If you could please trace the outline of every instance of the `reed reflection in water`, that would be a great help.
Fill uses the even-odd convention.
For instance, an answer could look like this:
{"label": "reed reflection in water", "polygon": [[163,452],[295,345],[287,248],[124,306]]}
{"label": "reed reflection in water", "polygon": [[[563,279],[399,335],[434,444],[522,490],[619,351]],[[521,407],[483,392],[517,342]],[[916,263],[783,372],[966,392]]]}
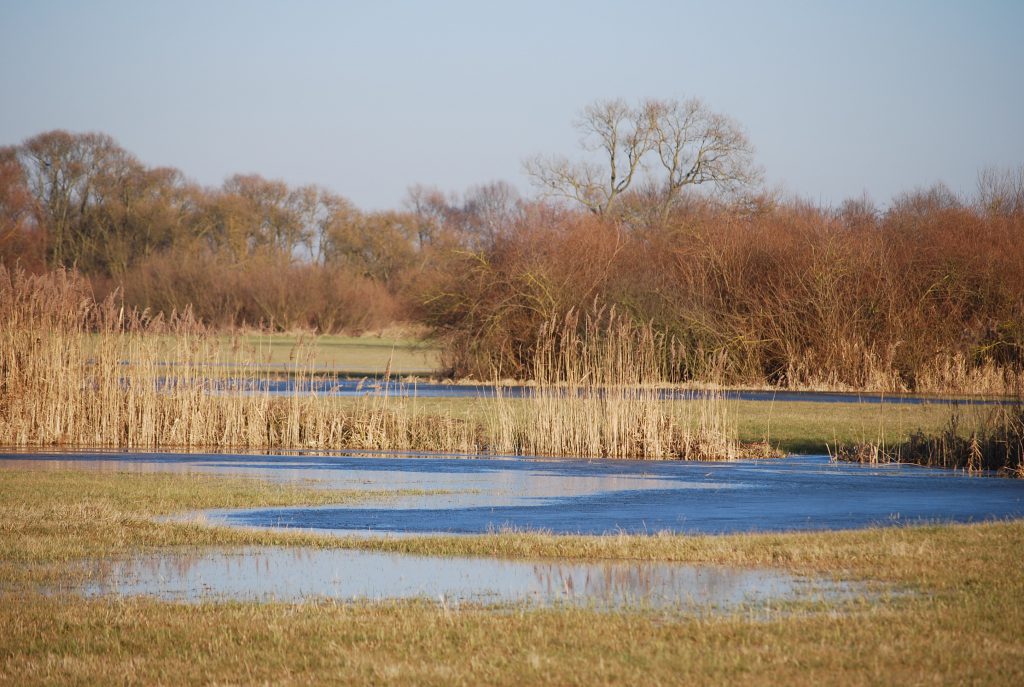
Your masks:
{"label": "reed reflection in water", "polygon": [[295,601],[324,597],[342,600],[378,600],[422,597],[456,602],[566,604],[604,608],[647,607],[731,608],[741,604],[807,599],[850,594],[850,588],[830,582],[798,578],[781,571],[629,561],[572,562],[562,561],[523,561],[459,557],[433,557],[363,551],[265,547],[178,552],[143,556],[117,561],[98,561],[91,563],[89,583],[81,590],[86,594],[150,595],[169,600],[193,602],[224,599]]}

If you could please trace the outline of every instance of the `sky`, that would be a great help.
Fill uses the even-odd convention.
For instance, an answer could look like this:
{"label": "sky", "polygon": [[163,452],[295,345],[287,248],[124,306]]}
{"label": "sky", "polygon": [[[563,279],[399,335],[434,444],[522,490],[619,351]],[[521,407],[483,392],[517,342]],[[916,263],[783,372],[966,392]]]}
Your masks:
{"label": "sky", "polygon": [[533,194],[521,162],[534,154],[578,155],[580,137],[571,124],[582,108],[595,100],[700,97],[713,110],[733,117],[746,129],[769,187],[828,206],[865,193],[883,207],[897,194],[942,182],[960,194],[972,194],[981,168],[1024,165],[1024,0],[739,2],[520,0],[515,2],[363,0],[359,2],[177,0],[173,2],[117,1],[0,0],[0,146],[52,129],[105,132],[151,166],[173,166],[203,185],[218,185],[233,173],[254,173],[295,184],[317,183],[368,209],[399,208],[410,185],[422,184],[453,193],[496,180],[509,181],[525,195]]}

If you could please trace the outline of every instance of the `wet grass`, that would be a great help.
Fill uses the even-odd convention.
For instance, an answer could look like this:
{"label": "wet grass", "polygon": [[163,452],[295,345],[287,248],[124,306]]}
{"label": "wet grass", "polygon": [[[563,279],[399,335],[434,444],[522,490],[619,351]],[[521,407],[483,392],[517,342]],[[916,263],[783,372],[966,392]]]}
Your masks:
{"label": "wet grass", "polygon": [[[1018,637],[1024,618],[1024,523],[1014,522],[819,533],[709,537],[665,536],[564,537],[533,533],[502,533],[480,537],[350,542],[293,533],[253,532],[151,521],[153,515],[206,507],[312,503],[365,496],[221,477],[3,469],[0,484],[0,684],[390,683],[395,684],[677,684],[683,682],[746,684],[982,683],[1019,684],[1024,677],[1024,647]],[[724,617],[686,618],[660,612],[511,608],[499,613],[476,607],[454,608],[430,601],[346,605],[322,600],[300,604],[209,603],[196,606],[143,599],[50,597],[34,591],[38,583],[74,579],[82,557],[122,555],[167,547],[233,544],[350,545],[418,553],[581,558],[619,558],[775,566],[849,579],[888,581],[913,593],[822,605],[797,613],[750,608]]]}
{"label": "wet grass", "polygon": [[18,468],[0,470],[0,585],[37,580],[52,580],[67,574],[66,563],[86,558],[114,556],[155,547],[231,543],[291,544],[297,541],[323,546],[323,538],[294,538],[269,534],[264,538],[238,530],[205,527],[198,523],[157,523],[155,517],[201,509],[384,502],[397,497],[448,493],[434,490],[340,490],[251,479],[187,473],[139,473]]}

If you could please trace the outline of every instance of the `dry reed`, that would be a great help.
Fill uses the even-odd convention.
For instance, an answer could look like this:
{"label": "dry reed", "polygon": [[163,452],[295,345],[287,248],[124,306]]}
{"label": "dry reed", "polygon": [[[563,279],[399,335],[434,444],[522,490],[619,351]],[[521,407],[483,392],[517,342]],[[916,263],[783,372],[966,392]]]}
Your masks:
{"label": "dry reed", "polygon": [[239,384],[234,370],[252,364],[237,352],[226,352],[187,311],[166,318],[123,309],[111,297],[97,303],[83,278],[61,270],[36,277],[0,266],[0,444],[11,446],[87,446],[132,449],[222,447],[253,449],[288,448],[347,448],[393,450],[421,448],[444,451],[469,451],[475,448],[475,428],[451,417],[426,417],[415,411],[413,399],[371,397],[341,408],[300,389],[312,379],[312,365],[297,375],[295,392],[278,398],[268,392],[269,372],[251,371],[247,380]]}
{"label": "dry reed", "polygon": [[1024,407],[1019,402],[1015,405],[994,407],[974,428],[968,430],[961,425],[959,414],[954,411],[947,424],[940,432],[930,434],[920,431],[912,433],[908,440],[891,447],[881,442],[862,442],[838,447],[831,457],[835,460],[875,464],[888,463],[909,463],[933,467],[959,469],[971,474],[991,472],[1010,477],[1024,478]]}
{"label": "dry reed", "polygon": [[[575,314],[548,330],[534,362],[535,387],[527,400],[496,399],[482,421],[420,411],[414,397],[384,393],[366,395],[350,403],[335,403],[313,392],[315,367],[309,346],[298,345],[292,355],[297,371],[289,393],[271,394],[269,371],[254,365],[240,345],[227,349],[188,312],[156,317],[119,306],[112,296],[97,302],[84,279],[71,272],[59,271],[37,276],[0,267],[0,445],[28,447],[47,446],[110,447],[139,450],[169,448],[430,450],[451,453],[493,452],[511,454],[656,459],[733,459],[745,454],[722,399],[713,395],[681,404],[664,401],[657,384],[665,379],[666,351],[673,351],[650,327],[636,326],[612,312],[581,321]],[[247,369],[245,380],[238,380],[238,369]],[[386,371],[383,385],[392,383]]]}
{"label": "dry reed", "polygon": [[723,398],[711,392],[681,405],[665,401],[665,371],[673,356],[674,347],[648,325],[637,325],[611,311],[583,317],[573,310],[563,321],[549,321],[543,333],[530,370],[534,385],[526,403],[500,397],[489,420],[493,451],[533,455],[652,459],[727,460],[750,454],[750,448],[739,445],[736,424],[730,420]]}

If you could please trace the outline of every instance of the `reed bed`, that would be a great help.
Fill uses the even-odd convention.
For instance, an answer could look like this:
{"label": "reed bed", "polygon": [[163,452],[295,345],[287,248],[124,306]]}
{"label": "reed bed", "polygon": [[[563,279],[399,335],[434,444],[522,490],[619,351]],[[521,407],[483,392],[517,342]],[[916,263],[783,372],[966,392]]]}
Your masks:
{"label": "reed bed", "polygon": [[724,399],[712,393],[681,404],[664,401],[666,370],[675,354],[675,347],[649,325],[637,325],[611,311],[581,317],[575,310],[562,320],[547,323],[531,365],[532,395],[526,404],[500,397],[488,421],[495,451],[519,454],[617,458],[702,460],[731,460],[755,452],[770,453],[766,446],[740,446],[736,423],[730,418]]}
{"label": "reed bed", "polygon": [[[665,402],[657,385],[665,379],[666,352],[673,350],[648,327],[633,325],[613,313],[581,321],[574,315],[549,328],[535,358],[533,395],[521,400],[498,398],[480,420],[420,410],[414,397],[377,392],[344,404],[317,396],[311,390],[315,368],[310,346],[297,345],[292,354],[295,372],[293,391],[278,396],[268,391],[271,373],[252,364],[258,356],[239,344],[226,347],[186,310],[166,317],[123,308],[112,296],[97,302],[84,279],[72,272],[58,271],[36,276],[0,267],[0,445],[25,447],[68,446],[147,450],[166,448],[427,450],[451,453],[483,453],[652,459],[733,459],[745,454],[723,400],[713,396],[684,403]],[[386,370],[383,385],[393,384]],[[237,370],[249,368],[241,381]]]}
{"label": "reed bed", "polygon": [[1007,477],[1024,478],[1024,406],[1019,402],[1014,405],[996,407],[990,411],[972,428],[963,427],[958,413],[954,412],[946,425],[941,431],[930,433],[919,431],[912,433],[907,441],[889,447],[883,442],[860,442],[838,447],[832,454],[834,460],[874,464],[893,463],[909,463],[933,467],[959,469],[973,475],[993,472]]}
{"label": "reed bed", "polygon": [[[225,348],[187,311],[164,317],[121,308],[113,298],[95,301],[85,281],[72,272],[58,271],[36,277],[0,266],[0,444],[11,446],[83,446],[133,449],[226,447],[245,449],[302,448],[344,448],[394,450],[421,448],[450,452],[475,450],[475,429],[457,418],[424,416],[415,410],[415,400],[382,396],[363,398],[342,408],[303,391],[277,397],[268,392],[269,372],[255,370],[240,384],[234,370],[252,364],[241,347]],[[313,379],[313,367],[300,365],[296,387]],[[294,356],[300,364],[304,353],[298,346]]]}

